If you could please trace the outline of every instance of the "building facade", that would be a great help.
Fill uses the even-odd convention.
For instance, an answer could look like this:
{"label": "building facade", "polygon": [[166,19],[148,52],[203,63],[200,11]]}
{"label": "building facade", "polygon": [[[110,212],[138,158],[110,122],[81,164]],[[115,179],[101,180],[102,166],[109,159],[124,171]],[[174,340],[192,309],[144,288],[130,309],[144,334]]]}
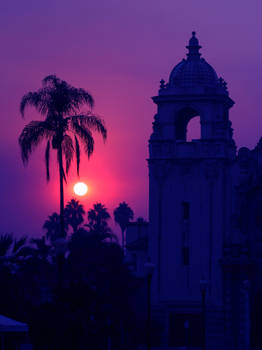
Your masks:
{"label": "building facade", "polygon": [[[139,274],[143,274],[141,261],[149,258],[155,265],[152,287],[153,316],[160,324],[159,344],[163,348],[182,347],[203,347],[204,341],[208,349],[250,349],[250,335],[256,345],[262,345],[262,337],[259,341],[257,322],[262,321],[261,283],[262,227],[262,140],[253,151],[246,148],[236,149],[229,113],[235,102],[229,97],[226,83],[201,56],[199,43],[194,31],[187,47],[187,57],[175,66],[170,75],[168,83],[161,79],[159,93],[152,99],[158,108],[153,123],[153,132],[149,141],[149,217],[148,238],[143,253],[139,249]],[[196,116],[200,121],[201,135],[199,139],[188,140],[187,125]],[[136,253],[136,247],[132,252],[134,258]]]}

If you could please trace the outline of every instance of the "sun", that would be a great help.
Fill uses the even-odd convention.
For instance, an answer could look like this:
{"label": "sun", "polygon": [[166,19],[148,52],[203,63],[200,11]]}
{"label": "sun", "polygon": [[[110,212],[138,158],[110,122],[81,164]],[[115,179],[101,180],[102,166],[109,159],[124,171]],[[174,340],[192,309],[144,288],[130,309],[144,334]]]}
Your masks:
{"label": "sun", "polygon": [[88,191],[88,187],[85,183],[81,182],[79,182],[74,185],[74,193],[79,196],[84,196]]}

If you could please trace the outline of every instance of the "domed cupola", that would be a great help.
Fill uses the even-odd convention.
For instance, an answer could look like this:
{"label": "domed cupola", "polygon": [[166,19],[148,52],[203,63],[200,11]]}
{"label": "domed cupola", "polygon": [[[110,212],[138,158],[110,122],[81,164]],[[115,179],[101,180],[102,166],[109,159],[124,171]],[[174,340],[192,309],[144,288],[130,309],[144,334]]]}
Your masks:
{"label": "domed cupola", "polygon": [[185,47],[188,49],[187,58],[183,60],[175,66],[170,75],[169,79],[169,83],[165,84],[163,80],[159,89],[165,90],[170,93],[188,93],[192,94],[193,93],[200,94],[204,93],[221,94],[227,94],[226,84],[222,78],[218,78],[217,74],[210,64],[208,64],[204,58],[201,58],[201,54],[199,51],[201,47],[197,38],[195,32],[192,32],[192,36],[189,41],[189,45]]}

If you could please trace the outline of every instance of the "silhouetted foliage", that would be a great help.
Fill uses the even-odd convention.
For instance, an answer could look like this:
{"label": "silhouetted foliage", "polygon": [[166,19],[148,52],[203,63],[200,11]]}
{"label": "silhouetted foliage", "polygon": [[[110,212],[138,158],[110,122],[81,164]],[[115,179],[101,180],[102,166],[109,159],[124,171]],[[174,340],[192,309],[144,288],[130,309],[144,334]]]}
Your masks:
{"label": "silhouetted foliage", "polygon": [[[105,141],[108,134],[103,121],[97,116],[90,112],[81,113],[80,109],[82,106],[93,107],[94,102],[93,98],[86,90],[73,87],[66,82],[58,78],[54,75],[50,75],[43,79],[41,88],[35,92],[30,92],[23,96],[20,105],[20,111],[23,117],[26,107],[31,106],[35,108],[39,113],[45,117],[44,121],[32,121],[25,126],[19,138],[19,142],[23,163],[27,164],[29,157],[34,149],[43,140],[47,140],[45,155],[47,181],[51,175],[49,171],[50,147],[57,152],[57,157],[59,168],[60,190],[60,237],[64,237],[64,202],[63,183],[66,179],[67,174],[74,156],[76,153],[77,172],[79,175],[80,153],[79,140],[83,144],[85,152],[89,158],[94,150],[94,139],[91,131],[99,132]],[[65,172],[63,163],[65,160]],[[72,137],[72,136],[74,136],[74,143]]]}
{"label": "silhouetted foliage", "polygon": [[[137,319],[134,313],[134,305],[138,303],[134,296],[142,282],[133,276],[125,262],[123,250],[118,244],[113,233],[108,224],[110,216],[105,206],[97,202],[87,213],[88,224],[82,226],[84,211],[83,207],[77,200],[71,200],[66,207],[69,211],[66,216],[66,223],[72,227],[73,233],[62,240],[67,252],[60,261],[58,253],[60,239],[56,239],[59,232],[59,215],[55,213],[49,216],[44,225],[46,236],[29,240],[24,237],[20,239],[14,239],[12,235],[8,234],[0,236],[0,256],[8,256],[8,259],[0,260],[0,276],[2,284],[0,291],[0,313],[29,324],[31,338],[35,350],[94,349],[106,349],[110,341],[113,350],[134,350],[143,337],[143,324]],[[136,331],[139,323],[140,332]]]}
{"label": "silhouetted foliage", "polygon": [[82,204],[80,204],[78,200],[73,199],[69,202],[68,202],[65,208],[65,222],[72,227],[73,231],[73,233],[76,233],[79,227],[83,222],[84,220],[84,216],[85,212]]}
{"label": "silhouetted foliage", "polygon": [[3,257],[3,256],[11,258],[19,254],[24,247],[27,241],[27,237],[23,237],[15,239],[12,234],[8,233],[0,235],[0,256]]}
{"label": "silhouetted foliage", "polygon": [[0,237],[0,256],[5,256],[8,252],[11,247],[11,246],[13,243],[13,236],[10,234],[2,234]]}
{"label": "silhouetted foliage", "polygon": [[104,239],[108,238],[112,239],[117,237],[112,233],[111,227],[110,229],[108,222],[110,218],[110,214],[108,213],[107,209],[104,205],[100,203],[93,204],[93,208],[88,211],[87,215],[88,219],[88,223],[84,226],[88,227],[88,230],[90,234],[94,234],[99,237],[100,240],[104,240]]}
{"label": "silhouetted foliage", "polygon": [[[60,215],[56,214],[58,213],[54,213],[48,217],[43,226],[43,229],[46,230],[46,238],[52,242],[59,238],[60,228]],[[67,229],[67,223],[65,223],[64,230],[65,235],[66,235]]]}
{"label": "silhouetted foliage", "polygon": [[127,203],[123,202],[119,204],[119,205],[114,211],[114,219],[116,223],[120,225],[122,236],[122,246],[123,250],[125,246],[125,232],[130,221],[131,220],[133,220],[134,214],[132,210],[128,205]]}
{"label": "silhouetted foliage", "polygon": [[46,239],[45,236],[40,237],[42,238],[37,238],[31,239],[31,243],[36,247],[32,249],[35,249],[37,253],[37,254],[40,259],[47,260],[50,255],[52,246],[46,243]]}

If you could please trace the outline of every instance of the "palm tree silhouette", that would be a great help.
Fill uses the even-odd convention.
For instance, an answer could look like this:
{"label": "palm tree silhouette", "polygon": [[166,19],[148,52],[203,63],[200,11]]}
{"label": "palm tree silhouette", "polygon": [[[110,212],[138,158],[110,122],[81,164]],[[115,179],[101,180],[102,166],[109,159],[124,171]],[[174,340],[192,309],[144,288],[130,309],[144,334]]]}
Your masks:
{"label": "palm tree silhouette", "polygon": [[133,219],[134,215],[133,211],[132,210],[125,201],[119,204],[119,205],[114,211],[114,219],[116,223],[120,226],[122,235],[122,247],[123,251],[125,247],[125,232],[127,228],[129,222]]}
{"label": "palm tree silhouette", "polygon": [[73,230],[73,233],[76,233],[78,229],[79,225],[83,224],[85,211],[82,204],[80,204],[78,200],[72,199],[71,200],[71,201],[67,203],[67,204],[65,208],[65,220],[67,223],[67,224],[71,226]]}
{"label": "palm tree silhouette", "polygon": [[[19,139],[23,163],[27,164],[30,155],[34,149],[43,139],[47,140],[45,155],[47,182],[50,177],[49,168],[50,146],[57,151],[57,158],[59,166],[60,198],[60,237],[65,237],[64,226],[64,194],[63,185],[70,167],[73,158],[75,153],[77,166],[77,172],[79,175],[80,153],[80,145],[79,140],[83,143],[85,152],[90,157],[94,149],[94,141],[92,131],[95,131],[101,134],[105,141],[107,133],[104,123],[101,119],[90,112],[84,113],[80,113],[80,107],[85,105],[92,108],[94,103],[92,96],[84,89],[74,87],[54,75],[50,75],[43,79],[41,88],[35,92],[30,92],[23,96],[20,105],[20,112],[24,117],[25,108],[29,106],[35,107],[38,112],[45,117],[45,121],[32,121],[24,127]],[[63,158],[65,158],[66,172],[64,171]],[[74,143],[72,137],[72,136],[74,136]]]}
{"label": "palm tree silhouette", "polygon": [[99,203],[94,203],[93,208],[89,210],[87,214],[88,218],[88,224],[86,225],[89,229],[89,233],[94,233],[99,236],[102,240],[108,238],[115,238],[115,236],[110,228],[108,224],[108,220],[110,219],[110,215],[107,210],[107,209],[103,204]]}
{"label": "palm tree silhouette", "polygon": [[8,233],[4,234],[0,234],[0,256],[1,258],[5,258],[5,260],[11,260],[15,258],[16,258],[22,254],[22,252],[26,246],[27,241],[27,237],[15,238],[14,238],[12,234]]}
{"label": "palm tree silhouette", "polygon": [[8,234],[2,234],[0,237],[0,256],[5,256],[10,251],[11,247],[13,244],[14,240],[12,234],[6,233]]}
{"label": "palm tree silhouette", "polygon": [[48,257],[50,254],[50,253],[52,246],[47,244],[46,242],[46,238],[47,237],[43,236],[40,238],[33,238],[29,241],[34,245],[33,249],[36,256],[45,261],[47,261]]}
{"label": "palm tree silhouette", "polygon": [[[60,215],[56,213],[52,213],[54,214],[48,216],[48,218],[45,222],[43,226],[43,228],[46,232],[46,238],[52,242],[59,238],[61,222],[60,221]],[[66,233],[68,226],[66,221],[64,224],[64,231],[66,237]]]}

